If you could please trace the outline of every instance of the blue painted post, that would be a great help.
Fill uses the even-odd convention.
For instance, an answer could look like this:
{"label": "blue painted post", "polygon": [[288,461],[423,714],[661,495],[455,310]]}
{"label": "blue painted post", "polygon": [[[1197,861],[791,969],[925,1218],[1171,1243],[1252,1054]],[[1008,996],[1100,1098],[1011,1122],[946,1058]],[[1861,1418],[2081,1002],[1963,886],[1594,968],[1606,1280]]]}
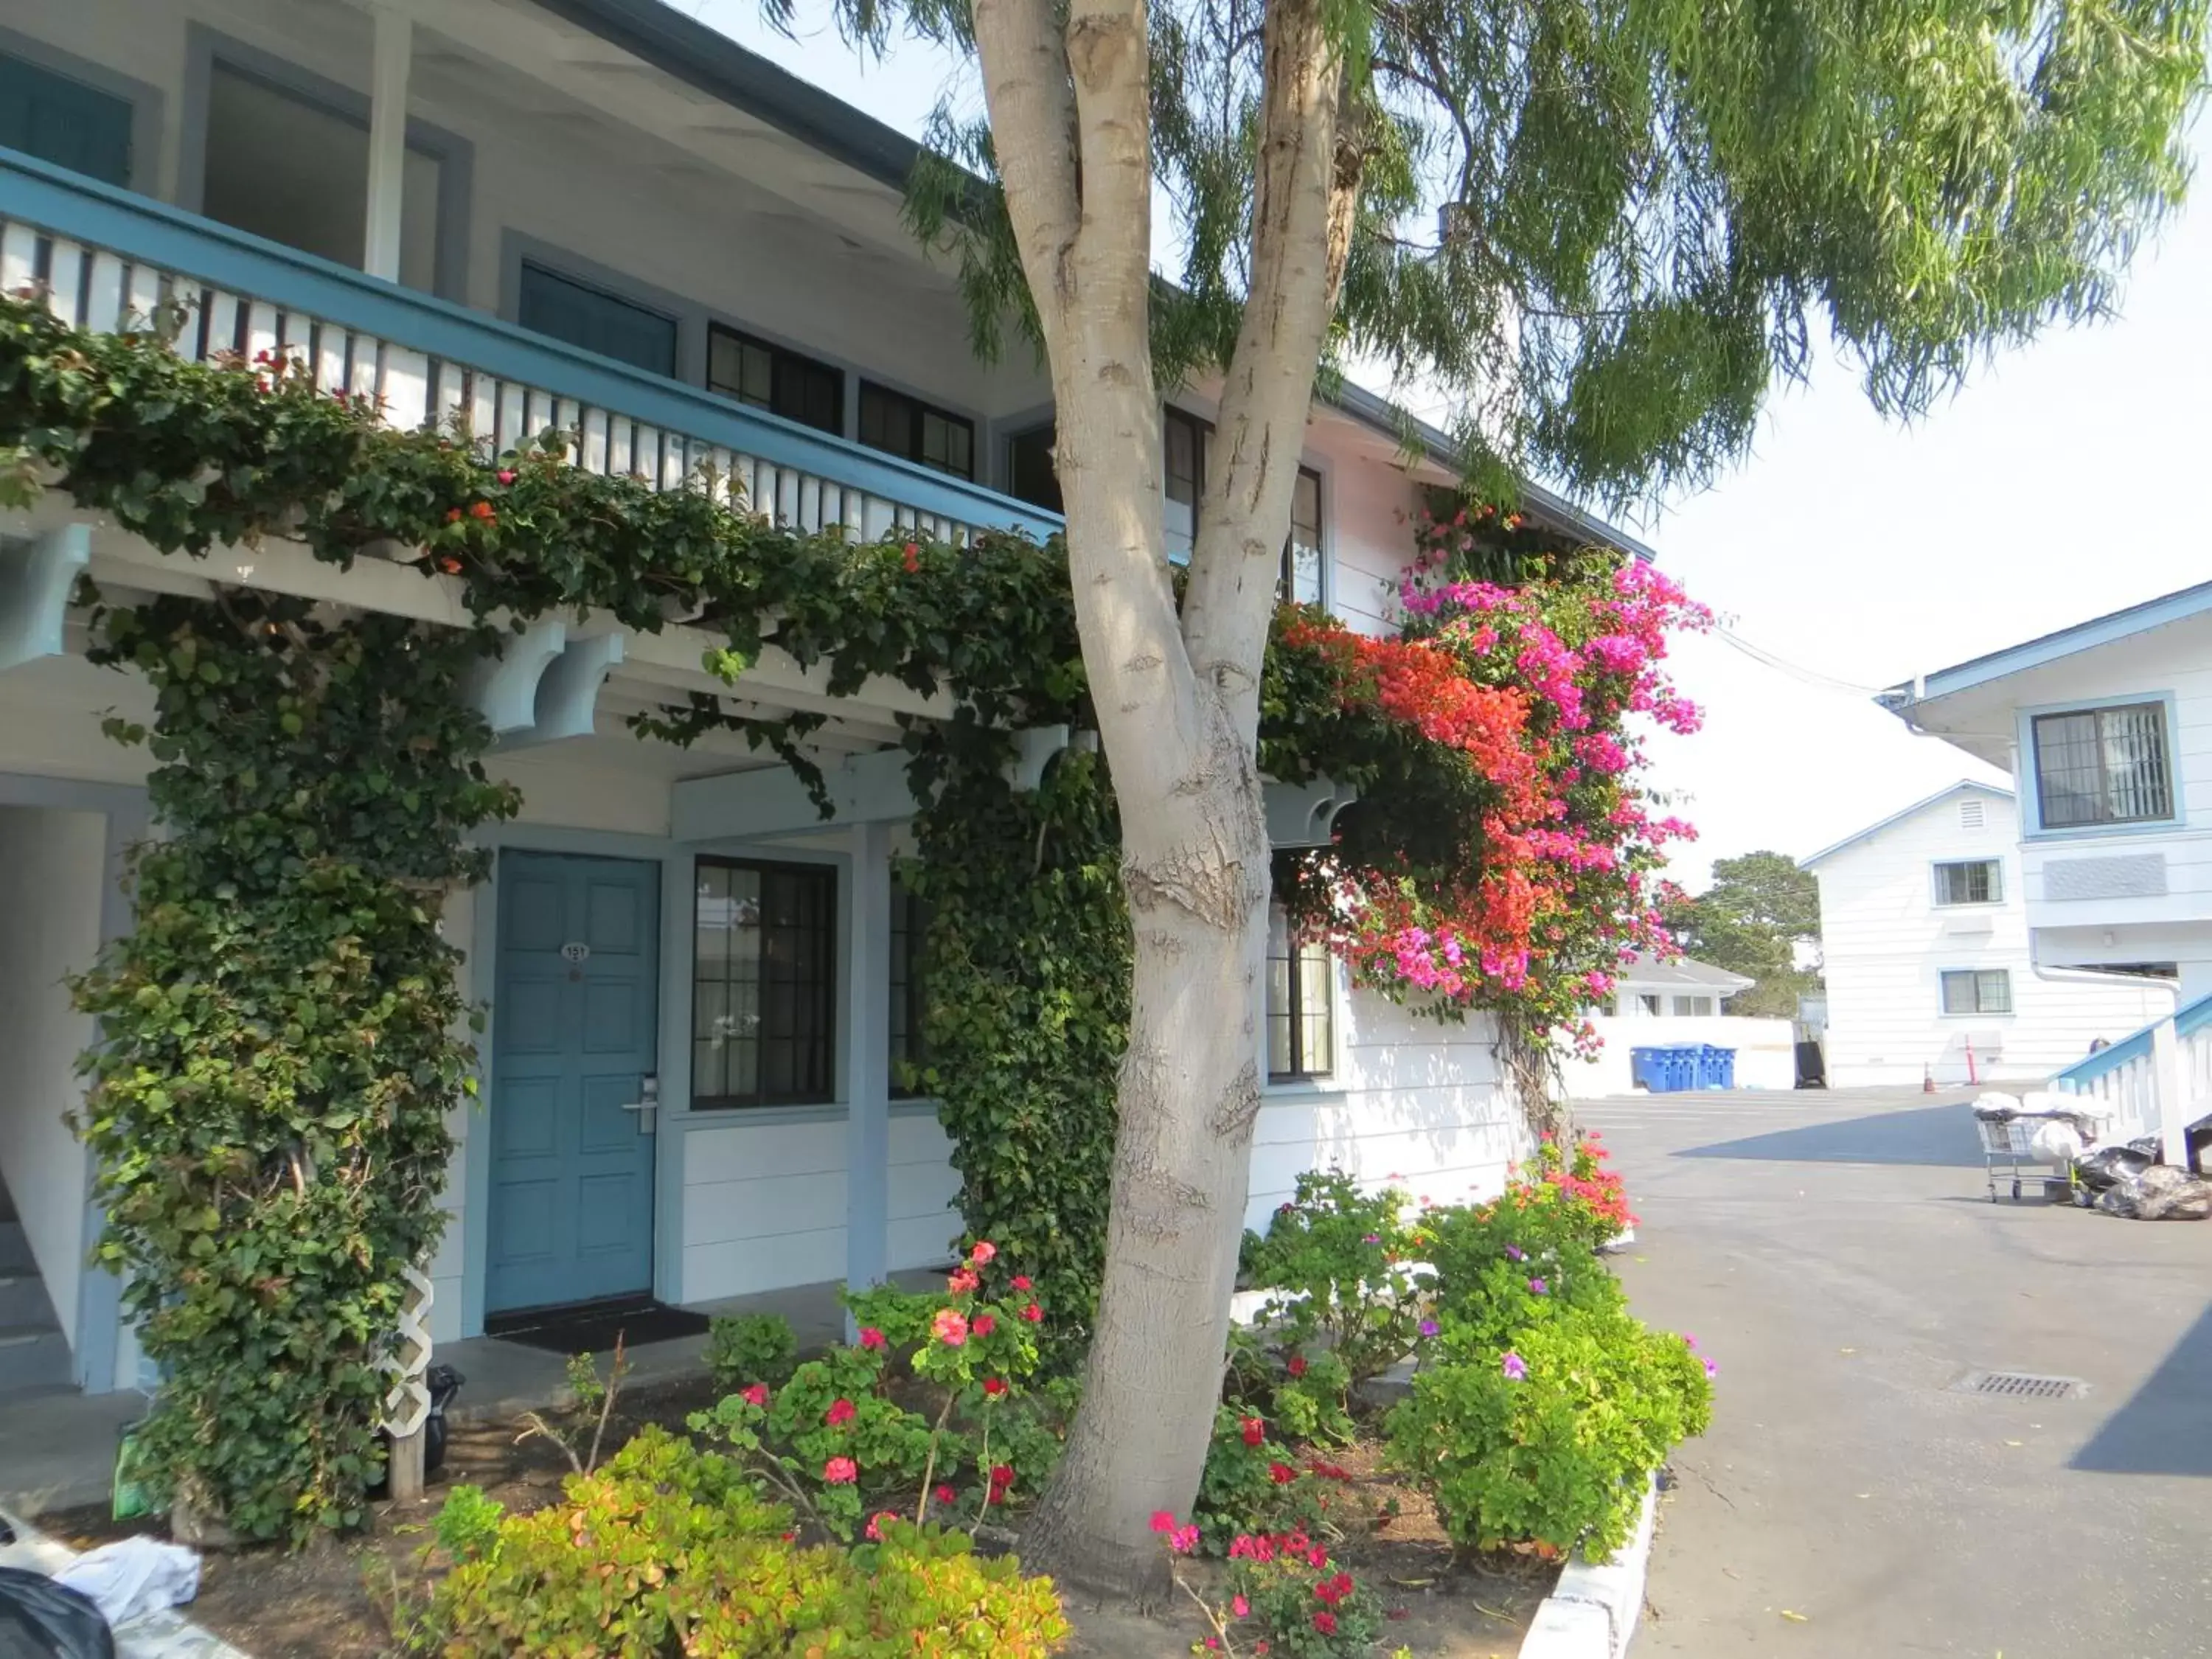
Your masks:
{"label": "blue painted post", "polygon": [[[889,1200],[889,966],[886,955],[890,934],[890,824],[875,822],[856,824],[849,832],[853,861],[847,959],[850,964],[849,1025],[847,1064],[848,1118],[847,1158],[847,1283],[856,1289],[878,1284],[887,1276],[887,1227]],[[857,1334],[848,1315],[848,1339]]]}

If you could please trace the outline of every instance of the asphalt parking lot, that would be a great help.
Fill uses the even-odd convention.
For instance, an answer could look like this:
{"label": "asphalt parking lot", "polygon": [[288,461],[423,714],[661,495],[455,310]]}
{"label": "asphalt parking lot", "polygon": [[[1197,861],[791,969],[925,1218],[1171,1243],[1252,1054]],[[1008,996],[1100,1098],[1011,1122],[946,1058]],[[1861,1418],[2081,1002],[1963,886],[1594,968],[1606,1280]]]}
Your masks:
{"label": "asphalt parking lot", "polygon": [[[1577,1121],[1604,1132],[1643,1219],[1636,1244],[1618,1260],[1638,1311],[1650,1322],[1691,1333],[1721,1367],[1715,1427],[1678,1455],[1636,1654],[1868,1659],[1919,1654],[2030,1659],[2184,1659],[2212,1655],[2212,1222],[2136,1223],[2039,1201],[1989,1203],[1981,1156],[1964,1098],[1870,1091],[1639,1097],[1577,1105]],[[2087,1389],[2075,1398],[1992,1397],[1958,1389],[1969,1374],[2000,1370],[2078,1379]]]}

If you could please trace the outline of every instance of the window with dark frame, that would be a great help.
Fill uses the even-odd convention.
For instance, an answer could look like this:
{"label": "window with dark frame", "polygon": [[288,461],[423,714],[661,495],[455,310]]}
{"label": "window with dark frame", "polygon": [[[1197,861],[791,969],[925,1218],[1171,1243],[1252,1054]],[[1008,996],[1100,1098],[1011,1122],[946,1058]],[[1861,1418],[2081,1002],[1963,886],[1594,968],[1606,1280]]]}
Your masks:
{"label": "window with dark frame", "polygon": [[658,374],[675,376],[678,337],[677,319],[526,259],[520,270],[517,320],[522,327]]}
{"label": "window with dark frame", "polygon": [[2013,1011],[2008,971],[2004,969],[1943,970],[1940,975],[1942,1012],[1946,1015],[1977,1015],[2010,1014]]}
{"label": "window with dark frame", "polygon": [[707,389],[836,436],[843,434],[843,371],[806,356],[718,324],[709,326]]}
{"label": "window with dark frame", "polygon": [[2172,817],[2173,797],[2165,705],[2158,701],[2034,716],[2031,725],[2040,827],[2046,830],[2159,821]]}
{"label": "window with dark frame", "polygon": [[916,1091],[901,1080],[904,1067],[921,1064],[927,1056],[922,1033],[923,986],[921,962],[928,916],[928,905],[902,885],[893,883],[890,918],[889,1026],[890,1095],[896,1098],[912,1098]]}
{"label": "window with dark frame", "polygon": [[975,469],[975,429],[973,421],[874,383],[863,380],[860,386],[859,435],[860,443],[951,475],[972,480]]}
{"label": "window with dark frame", "polygon": [[1285,602],[1315,605],[1324,602],[1322,495],[1320,475],[1310,469],[1300,468],[1294,489],[1290,532],[1285,545],[1279,595]]}
{"label": "window with dark frame", "polygon": [[691,1093],[695,1110],[828,1103],[835,1098],[836,873],[830,866],[700,857],[696,867]]}
{"label": "window with dark frame", "polygon": [[1050,422],[1012,435],[1007,441],[1008,469],[1008,495],[1056,514],[1064,513],[1064,504],[1054,458],[1057,425]]}
{"label": "window with dark frame", "polygon": [[1276,1084],[1328,1078],[1334,1066],[1334,963],[1325,944],[1293,941],[1285,908],[1277,903],[1270,907],[1264,1018],[1269,1081]]}
{"label": "window with dark frame", "polygon": [[1940,862],[1935,867],[1937,906],[1944,907],[1996,903],[2002,899],[2002,865],[1996,859]]}

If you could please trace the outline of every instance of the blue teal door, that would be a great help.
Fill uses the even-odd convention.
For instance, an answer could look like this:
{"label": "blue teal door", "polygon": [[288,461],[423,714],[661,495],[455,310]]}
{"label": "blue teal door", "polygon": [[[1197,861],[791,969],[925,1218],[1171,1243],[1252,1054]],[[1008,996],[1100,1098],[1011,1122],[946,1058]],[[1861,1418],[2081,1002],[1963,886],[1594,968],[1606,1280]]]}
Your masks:
{"label": "blue teal door", "polygon": [[499,947],[492,1017],[493,1054],[489,1131],[490,1166],[486,1299],[487,1314],[645,1292],[652,1288],[657,1047],[659,866],[629,860],[507,852],[499,857]]}

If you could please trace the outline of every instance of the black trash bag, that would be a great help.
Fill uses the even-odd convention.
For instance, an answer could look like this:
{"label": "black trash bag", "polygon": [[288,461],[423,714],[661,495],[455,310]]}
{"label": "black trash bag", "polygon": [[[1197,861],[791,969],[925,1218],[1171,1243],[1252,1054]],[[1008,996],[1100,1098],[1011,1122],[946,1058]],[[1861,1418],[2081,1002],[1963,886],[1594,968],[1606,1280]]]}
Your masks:
{"label": "black trash bag", "polygon": [[2154,1155],[2130,1146],[2108,1146],[2094,1148],[2074,1161],[2073,1169],[2081,1184],[2099,1193],[2138,1176],[2155,1162]]}
{"label": "black trash bag", "polygon": [[96,1605],[88,1598],[40,1574],[23,1569],[0,1567],[0,1659],[115,1659],[116,1650],[110,1627]]}
{"label": "black trash bag", "polygon": [[2187,1171],[2166,1164],[2154,1164],[2132,1181],[2112,1189],[2112,1194],[2126,1193],[2127,1209],[2114,1208],[2112,1212],[2143,1220],[2177,1219],[2204,1219],[2212,1216],[2212,1183],[2190,1175]]}
{"label": "black trash bag", "polygon": [[[440,1364],[427,1367],[422,1379],[431,1399],[423,1429],[424,1443],[423,1473],[426,1480],[441,1468],[446,1450],[447,1434],[445,1411],[465,1382],[465,1376],[449,1365]],[[380,1479],[368,1488],[366,1495],[374,1500],[388,1495],[388,1476]],[[390,1436],[380,1430],[379,1438],[385,1443],[388,1458]]]}
{"label": "black trash bag", "polygon": [[2143,1155],[2152,1163],[2157,1163],[2162,1152],[2162,1145],[2160,1138],[2154,1135],[2148,1135],[2135,1139],[2127,1143],[2128,1149]]}

